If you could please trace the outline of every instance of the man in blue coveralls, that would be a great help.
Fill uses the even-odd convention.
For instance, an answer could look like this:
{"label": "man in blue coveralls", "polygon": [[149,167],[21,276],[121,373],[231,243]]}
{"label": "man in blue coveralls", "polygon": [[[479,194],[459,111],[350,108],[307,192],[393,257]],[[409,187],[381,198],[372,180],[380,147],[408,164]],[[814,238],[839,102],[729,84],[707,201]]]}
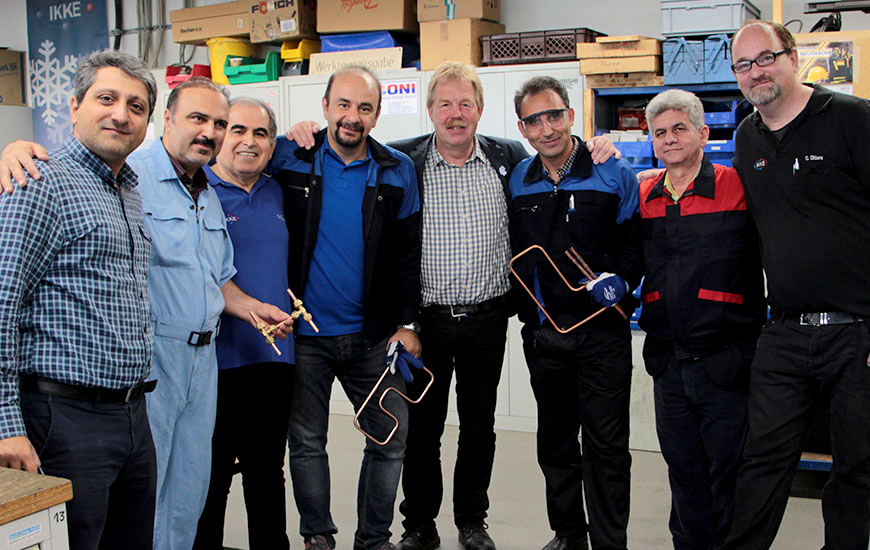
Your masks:
{"label": "man in blue coveralls", "polygon": [[[381,88],[376,76],[363,67],[350,67],[331,75],[322,104],[329,128],[317,134],[313,149],[303,149],[294,142],[279,139],[272,162],[272,175],[282,185],[290,234],[290,288],[300,296],[321,330],[318,335],[305,323],[296,324],[296,357],[290,408],[290,469],[306,550],[334,549],[337,530],[330,513],[330,481],[326,445],[330,391],[336,376],[357,410],[385,368],[387,340],[401,340],[409,352],[420,355],[416,318],[420,295],[420,214],[415,169],[409,157],[368,137],[379,116]],[[407,403],[391,391],[383,403],[399,420],[399,428],[387,445],[378,445],[367,439],[358,488],[358,524],[354,545],[355,550],[389,549],[395,498],[401,470],[407,430]],[[371,405],[359,419],[365,430],[382,440],[393,428],[393,420]]]}
{"label": "man in blue coveralls", "polygon": [[[249,546],[253,550],[285,550],[289,548],[286,526],[283,467],[286,448],[289,407],[287,396],[293,360],[292,339],[275,341],[280,357],[248,322],[223,314],[217,343],[218,377],[217,415],[212,443],[211,477],[208,496],[198,525],[194,549],[211,550],[222,548],[227,499],[237,459],[241,470],[247,516]],[[283,194],[277,182],[263,172],[274,150],[277,127],[274,112],[261,101],[250,98],[234,98],[230,103],[227,135],[215,164],[204,168],[225,212],[227,225],[234,247],[234,263],[239,272],[234,280],[252,295],[289,311],[291,306],[288,288],[288,230],[284,220]]]}
{"label": "man in blue coveralls", "polygon": [[[154,542],[155,550],[182,550],[192,548],[196,525],[206,499],[211,461],[211,438],[216,414],[217,372],[214,339],[221,311],[247,320],[252,310],[269,324],[286,320],[286,312],[248,296],[231,280],[235,273],[232,247],[221,206],[202,167],[213,159],[221,147],[227,129],[228,93],[209,79],[194,77],[176,87],[167,100],[164,135],[147,149],[136,150],[127,161],[139,177],[145,227],[152,244],[148,281],[154,348],[151,378],[159,380],[159,389],[147,395],[147,409],[156,450],[158,471]],[[35,180],[40,177],[29,155],[49,160],[44,149],[33,143],[16,142],[5,148],[3,165],[23,165]],[[7,167],[0,176],[5,192],[12,191]]]}

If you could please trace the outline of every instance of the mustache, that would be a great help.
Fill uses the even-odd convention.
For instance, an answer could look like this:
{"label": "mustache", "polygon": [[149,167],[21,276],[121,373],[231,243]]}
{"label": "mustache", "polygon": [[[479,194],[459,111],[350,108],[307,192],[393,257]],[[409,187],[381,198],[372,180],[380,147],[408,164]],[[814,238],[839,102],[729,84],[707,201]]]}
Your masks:
{"label": "mustache", "polygon": [[363,131],[363,125],[359,122],[352,122],[342,121],[338,123],[339,127],[347,129],[352,131],[359,132]]}
{"label": "mustache", "polygon": [[216,144],[214,140],[206,137],[200,137],[195,139],[190,143],[205,146],[215,150]]}

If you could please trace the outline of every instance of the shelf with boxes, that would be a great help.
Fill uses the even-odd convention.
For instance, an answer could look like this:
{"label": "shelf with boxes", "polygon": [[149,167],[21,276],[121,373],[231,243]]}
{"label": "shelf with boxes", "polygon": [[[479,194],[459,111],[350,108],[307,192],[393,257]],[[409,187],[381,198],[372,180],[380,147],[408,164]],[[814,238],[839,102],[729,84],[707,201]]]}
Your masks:
{"label": "shelf with boxes", "polygon": [[704,151],[711,161],[729,166],[734,153],[733,136],[737,126],[744,117],[751,113],[753,109],[743,98],[736,83],[716,83],[673,86],[650,86],[590,89],[586,91],[591,97],[591,109],[587,103],[584,124],[585,128],[595,128],[594,133],[586,132],[587,139],[594,135],[606,134],[637,171],[657,166],[643,114],[643,110],[650,99],[660,92],[672,88],[678,88],[693,92],[701,99],[705,110],[705,122],[710,128],[710,139]]}

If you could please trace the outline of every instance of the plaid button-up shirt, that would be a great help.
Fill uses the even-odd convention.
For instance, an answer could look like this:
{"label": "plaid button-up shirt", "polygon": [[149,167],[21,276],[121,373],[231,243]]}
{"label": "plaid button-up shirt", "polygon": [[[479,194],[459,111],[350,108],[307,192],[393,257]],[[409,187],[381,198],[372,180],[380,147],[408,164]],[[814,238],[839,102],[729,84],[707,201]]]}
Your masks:
{"label": "plaid button-up shirt", "polygon": [[0,439],[26,435],[18,402],[18,374],[34,374],[64,383],[112,389],[129,387],[146,378],[150,370],[153,334],[150,322],[146,276],[150,255],[150,244],[143,225],[141,198],[136,188],[138,176],[125,164],[116,178],[106,164],[71,136],[61,148],[50,153],[51,161],[38,164],[41,180],[0,199]]}
{"label": "plaid button-up shirt", "polygon": [[422,304],[458,305],[475,304],[504,294],[510,289],[509,274],[510,247],[508,237],[508,221],[506,200],[500,179],[476,140],[472,156],[460,167],[446,162],[433,143],[429,149],[423,175],[422,293]]}

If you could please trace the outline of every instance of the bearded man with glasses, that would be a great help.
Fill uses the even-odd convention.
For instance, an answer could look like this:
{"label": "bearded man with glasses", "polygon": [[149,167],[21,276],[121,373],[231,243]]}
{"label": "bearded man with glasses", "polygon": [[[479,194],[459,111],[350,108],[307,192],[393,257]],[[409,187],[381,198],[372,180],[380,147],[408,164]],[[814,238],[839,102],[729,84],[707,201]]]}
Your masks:
{"label": "bearded man with glasses", "polygon": [[[595,166],[582,140],[570,133],[575,120],[566,91],[560,82],[550,77],[537,77],[527,81],[514,97],[519,129],[538,154],[519,163],[511,173],[510,234],[514,254],[536,244],[544,248],[563,274],[576,284],[581,276],[564,252],[573,246],[595,272],[595,279],[586,286],[587,292],[571,292],[542,255],[526,256],[514,264],[518,274],[560,328],[573,326],[602,308],[621,304],[624,311],[632,311],[636,305],[629,291],[638,284],[643,271],[638,204],[638,182],[630,165],[623,160],[611,159]],[[538,408],[537,452],[546,481],[546,498],[550,525],[556,536],[543,550],[578,550],[588,548],[587,533],[593,548],[627,549],[626,529],[629,515],[630,455],[628,450],[631,343],[628,321],[616,311],[607,310],[567,334],[555,329],[531,296],[521,292],[517,295],[525,355]],[[582,451],[578,437],[582,427]]]}

